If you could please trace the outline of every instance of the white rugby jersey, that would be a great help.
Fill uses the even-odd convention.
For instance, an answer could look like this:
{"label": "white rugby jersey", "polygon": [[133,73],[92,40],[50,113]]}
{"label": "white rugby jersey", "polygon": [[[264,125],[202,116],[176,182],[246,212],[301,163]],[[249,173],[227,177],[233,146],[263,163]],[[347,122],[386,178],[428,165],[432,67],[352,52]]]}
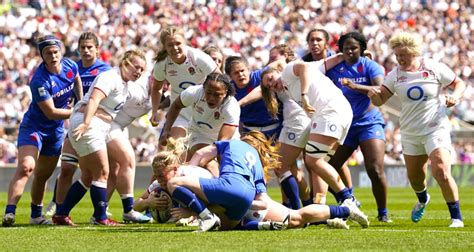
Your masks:
{"label": "white rugby jersey", "polygon": [[[188,107],[192,107],[192,117],[190,125],[190,130],[217,140],[218,135],[221,128],[224,124],[231,125],[238,127],[240,118],[240,107],[235,97],[231,96],[226,98],[220,106],[211,109],[205,100],[204,93],[204,88],[202,85],[190,87],[181,93],[181,100],[184,106]],[[238,130],[236,130],[232,139],[239,139],[240,137]]]}
{"label": "white rugby jersey", "polygon": [[104,72],[98,75],[94,80],[89,90],[80,102],[76,106],[77,109],[82,105],[87,104],[94,89],[97,89],[104,93],[106,97],[100,101],[99,106],[102,109],[114,118],[123,106],[126,100],[127,95],[128,91],[127,84],[121,79],[120,69],[117,67],[110,70]]}
{"label": "white rugby jersey", "polygon": [[170,98],[172,103],[177,98],[180,93],[188,87],[203,84],[206,78],[206,76],[213,72],[217,67],[216,63],[214,61],[210,56],[198,49],[186,46],[186,58],[185,62],[181,64],[177,64],[172,61],[169,56],[163,60],[155,64],[153,70],[154,78],[158,81],[162,81],[167,80],[171,87],[171,93]]}
{"label": "white rugby jersey", "polygon": [[[323,113],[325,108],[330,108],[337,111],[348,102],[342,93],[342,91],[327,77],[321,72],[322,65],[320,61],[315,62],[304,62],[310,66],[310,79],[309,88],[307,94],[310,105],[316,109],[315,115]],[[282,82],[287,89],[288,96],[302,107],[300,77],[295,75],[293,69],[295,62],[290,62],[285,68],[282,73],[281,78]],[[350,116],[352,119],[352,111],[349,109]]]}
{"label": "white rugby jersey", "polygon": [[[213,178],[212,174],[206,169],[203,168],[198,166],[184,165],[182,165],[178,167],[176,177],[189,176],[191,176],[201,178]],[[160,187],[160,186],[157,180],[154,180],[149,186],[147,190],[148,194],[154,191],[155,189]]]}
{"label": "white rugby jersey", "polygon": [[145,72],[139,79],[134,82],[128,82],[128,94],[127,99],[122,109],[117,115],[114,121],[124,128],[131,124],[134,120],[146,114],[150,111],[152,107],[151,100],[149,94],[149,88],[148,81],[150,74]]}
{"label": "white rugby jersey", "polygon": [[428,134],[436,130],[441,127],[449,127],[449,121],[446,114],[446,108],[443,97],[440,96],[441,89],[450,85],[456,79],[456,75],[449,67],[442,63],[426,58],[420,58],[421,65],[418,71],[414,72],[401,71],[398,67],[392,70],[385,79],[384,86],[393,94],[397,94],[401,101],[400,131],[406,136],[420,136]]}

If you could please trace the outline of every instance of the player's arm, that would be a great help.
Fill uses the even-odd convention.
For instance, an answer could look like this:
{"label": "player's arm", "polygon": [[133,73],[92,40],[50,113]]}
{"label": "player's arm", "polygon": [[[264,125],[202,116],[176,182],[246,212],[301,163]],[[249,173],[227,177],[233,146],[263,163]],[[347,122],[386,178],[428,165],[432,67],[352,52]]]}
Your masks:
{"label": "player's arm", "polygon": [[83,96],[83,90],[82,81],[79,74],[76,74],[74,81],[74,92],[75,96],[78,100],[78,101],[82,100]]}
{"label": "player's arm", "polygon": [[217,147],[213,144],[200,149],[197,151],[195,153],[192,157],[188,164],[198,166],[205,167],[207,163],[208,163],[217,156]]}
{"label": "player's arm", "polygon": [[343,55],[342,53],[338,53],[336,54],[331,56],[324,59],[324,68],[325,72],[324,73],[331,69],[340,63],[344,61]]}
{"label": "player's arm", "polygon": [[179,114],[181,110],[181,109],[185,107],[182,102],[180,96],[178,96],[176,100],[172,103],[170,108],[166,116],[166,121],[163,127],[163,130],[159,140],[161,146],[166,146],[168,137],[169,137],[171,128]]}
{"label": "player's arm", "polygon": [[218,136],[218,140],[228,140],[232,138],[234,134],[238,127],[238,126],[235,125],[223,124],[219,132]]}
{"label": "player's arm", "polygon": [[150,120],[152,126],[157,126],[159,121],[159,116],[158,111],[160,106],[162,94],[163,94],[163,87],[164,81],[159,81],[154,78],[153,75],[150,75],[151,80],[152,78],[151,91],[152,110],[152,114]]}
{"label": "player's arm", "polygon": [[96,87],[94,87],[94,88],[85,109],[84,113],[83,122],[76,127],[73,131],[73,135],[74,135],[76,141],[78,141],[87,130],[88,129],[93,117],[97,111],[98,108],[101,100],[103,100],[106,96],[106,94],[101,90]]}
{"label": "player's arm", "polygon": [[367,95],[372,86],[380,86],[382,85],[384,80],[383,76],[378,76],[372,79],[371,80],[371,86],[362,85],[354,83],[349,79],[347,78],[343,78],[341,82],[343,86],[345,86],[353,90],[359,91],[360,92]]}
{"label": "player's arm", "polygon": [[69,118],[72,113],[72,109],[68,109],[56,108],[54,104],[53,99],[48,99],[37,103],[39,104],[38,105],[41,110],[49,120],[63,120]]}
{"label": "player's arm", "polygon": [[447,107],[451,107],[455,105],[462,99],[466,86],[465,82],[459,78],[457,78],[453,81],[454,82],[447,87],[453,90],[453,92],[452,93],[445,96],[446,98],[446,105]]}
{"label": "player's arm", "polygon": [[371,100],[372,104],[374,104],[376,106],[380,106],[384,104],[393,94],[388,88],[382,85],[383,86],[372,86],[368,87],[370,88],[367,95]]}
{"label": "player's arm", "polygon": [[306,112],[310,114],[315,112],[315,110],[310,104],[308,96],[308,92],[310,83],[310,73],[309,66],[307,63],[299,61],[294,64],[293,69],[293,73],[300,79],[301,99],[303,107],[303,108]]}
{"label": "player's arm", "polygon": [[241,108],[247,105],[257,101],[260,99],[262,99],[262,94],[261,87],[259,86],[255,88],[249,93],[244,97],[238,101],[238,102]]}

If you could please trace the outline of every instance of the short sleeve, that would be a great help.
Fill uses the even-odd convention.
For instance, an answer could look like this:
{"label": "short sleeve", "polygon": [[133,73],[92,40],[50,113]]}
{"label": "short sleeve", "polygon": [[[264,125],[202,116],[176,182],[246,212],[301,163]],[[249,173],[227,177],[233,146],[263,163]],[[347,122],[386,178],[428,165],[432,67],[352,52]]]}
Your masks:
{"label": "short sleeve", "polygon": [[398,68],[394,68],[391,72],[389,72],[385,78],[383,86],[384,86],[393,94],[395,90],[395,86],[397,71]]}
{"label": "short sleeve", "polygon": [[198,85],[196,86],[191,86],[181,92],[180,96],[182,104],[186,107],[190,106],[195,100],[200,98],[202,95],[203,91],[203,87],[202,85]]}
{"label": "short sleeve", "polygon": [[163,61],[157,62],[155,63],[153,69],[153,75],[155,79],[155,80],[159,81],[163,81],[166,79],[165,74],[165,67],[164,69],[165,64],[165,60],[161,60]]}
{"label": "short sleeve", "polygon": [[215,62],[209,55],[205,53],[200,50],[195,49],[194,54],[195,52],[195,58],[197,65],[199,68],[203,73],[203,74],[207,75],[213,72],[217,67],[216,63]]}

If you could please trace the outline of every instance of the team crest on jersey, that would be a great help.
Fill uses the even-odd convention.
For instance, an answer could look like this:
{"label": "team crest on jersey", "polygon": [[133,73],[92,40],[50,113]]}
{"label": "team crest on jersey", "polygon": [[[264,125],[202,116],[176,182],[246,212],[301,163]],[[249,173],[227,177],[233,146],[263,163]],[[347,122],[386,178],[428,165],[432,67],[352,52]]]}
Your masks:
{"label": "team crest on jersey", "polygon": [[99,70],[98,69],[94,69],[90,71],[90,74],[93,76],[97,76],[99,72]]}
{"label": "team crest on jersey", "polygon": [[51,81],[51,87],[55,87],[56,85],[57,84],[53,81]]}
{"label": "team crest on jersey", "polygon": [[220,112],[219,111],[215,111],[214,114],[214,119],[217,120],[220,118]]}
{"label": "team crest on jersey", "polygon": [[433,75],[434,77],[434,72],[430,70],[426,70],[421,73],[422,75],[422,77],[424,80],[432,78]]}
{"label": "team crest on jersey", "polygon": [[363,73],[363,69],[364,71],[363,66],[361,63],[357,66],[357,69],[358,73]]}
{"label": "team crest on jersey", "polygon": [[170,70],[168,73],[169,76],[177,76],[177,71],[175,70]]}
{"label": "team crest on jersey", "polygon": [[70,70],[66,73],[66,77],[69,79],[73,78],[74,75],[73,74],[72,70]]}
{"label": "team crest on jersey", "polygon": [[342,65],[342,67],[340,67],[338,71],[341,73],[342,73],[346,70],[345,69]]}
{"label": "team crest on jersey", "polygon": [[197,72],[196,71],[194,67],[190,67],[189,66],[188,71],[191,75],[193,75]]}

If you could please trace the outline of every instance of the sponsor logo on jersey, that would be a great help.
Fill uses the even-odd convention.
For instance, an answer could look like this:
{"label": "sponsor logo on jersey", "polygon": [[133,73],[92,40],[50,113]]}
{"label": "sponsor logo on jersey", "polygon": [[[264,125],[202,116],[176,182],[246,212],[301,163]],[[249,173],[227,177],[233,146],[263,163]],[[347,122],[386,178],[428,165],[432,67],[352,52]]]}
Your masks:
{"label": "sponsor logo on jersey", "polygon": [[331,124],[329,127],[329,128],[331,132],[335,132],[337,128],[338,127],[334,124]]}
{"label": "sponsor logo on jersey", "polygon": [[188,71],[191,75],[193,75],[197,72],[196,71],[194,67],[190,67],[189,66]]}
{"label": "sponsor logo on jersey", "polygon": [[172,76],[177,76],[177,71],[175,70],[171,70],[169,71],[168,71],[167,75]]}
{"label": "sponsor logo on jersey", "polygon": [[40,87],[39,86],[38,91],[39,96],[46,96],[46,91],[44,87]]}
{"label": "sponsor logo on jersey", "polygon": [[66,73],[66,77],[69,79],[73,78],[74,76],[72,70],[70,70]]}
{"label": "sponsor logo on jersey", "polygon": [[200,115],[201,114],[205,111],[204,110],[203,108],[199,106],[195,106],[196,113],[197,111]]}
{"label": "sponsor logo on jersey", "polygon": [[52,97],[55,98],[59,97],[70,92],[73,88],[73,84],[70,85],[63,89],[53,94]]}
{"label": "sponsor logo on jersey", "polygon": [[398,77],[397,78],[397,82],[404,82],[408,79],[407,78],[406,76],[400,76]]}

